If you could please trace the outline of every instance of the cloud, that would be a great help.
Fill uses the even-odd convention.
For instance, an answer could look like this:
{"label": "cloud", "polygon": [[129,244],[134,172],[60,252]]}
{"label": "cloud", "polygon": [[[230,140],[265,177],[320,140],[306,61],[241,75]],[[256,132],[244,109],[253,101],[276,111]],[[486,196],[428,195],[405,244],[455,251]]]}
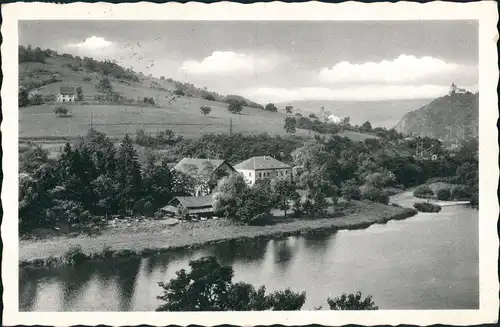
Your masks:
{"label": "cloud", "polygon": [[465,66],[463,66],[453,63],[448,63],[440,59],[426,56],[420,58],[410,55],[403,54],[393,60],[384,60],[380,62],[367,62],[360,64],[352,64],[346,61],[338,63],[331,68],[322,68],[319,73],[320,80],[327,82],[391,82],[395,83],[404,82],[411,82],[434,76],[438,76],[452,73]]}
{"label": "cloud", "polygon": [[68,44],[67,47],[77,48],[84,49],[93,50],[106,48],[112,45],[112,42],[106,40],[102,37],[92,36],[87,38],[83,41],[84,42],[73,44]]}
{"label": "cloud", "polygon": [[272,58],[259,57],[227,51],[214,51],[211,55],[200,61],[192,60],[187,60],[183,62],[180,68],[181,71],[189,74],[198,75],[214,75],[251,74],[271,70],[275,67],[277,61]]}
{"label": "cloud", "polygon": [[[421,85],[417,86],[405,85],[373,85],[369,86],[359,86],[340,89],[334,89],[323,87],[311,87],[281,88],[263,87],[243,90],[239,92],[255,101],[268,102],[285,102],[299,100],[328,100],[351,101],[373,101],[386,100],[409,99],[419,99],[434,98],[445,95],[449,90],[449,86],[435,85]],[[475,91],[477,86],[466,87],[468,90]]]}

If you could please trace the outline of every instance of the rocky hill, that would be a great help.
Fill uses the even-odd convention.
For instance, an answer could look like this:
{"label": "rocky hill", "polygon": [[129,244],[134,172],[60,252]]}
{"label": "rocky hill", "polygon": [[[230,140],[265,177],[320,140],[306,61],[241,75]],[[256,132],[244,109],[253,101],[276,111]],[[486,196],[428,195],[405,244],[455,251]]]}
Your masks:
{"label": "rocky hill", "polygon": [[478,93],[474,94],[470,92],[458,93],[448,95],[438,98],[416,110],[410,112],[404,115],[402,119],[395,125],[396,131],[406,134],[435,137],[448,141],[453,141],[470,138],[478,138],[478,101],[479,97]]}

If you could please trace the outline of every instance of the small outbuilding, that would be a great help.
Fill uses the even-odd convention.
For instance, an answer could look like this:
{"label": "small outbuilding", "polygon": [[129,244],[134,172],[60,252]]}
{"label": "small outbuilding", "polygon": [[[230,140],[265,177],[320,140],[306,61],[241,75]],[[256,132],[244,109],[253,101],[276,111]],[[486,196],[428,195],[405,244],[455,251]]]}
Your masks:
{"label": "small outbuilding", "polygon": [[63,86],[64,87],[60,87],[60,91],[58,95],[57,96],[57,102],[75,102],[76,96],[76,91],[75,87]]}
{"label": "small outbuilding", "polygon": [[212,195],[208,195],[204,196],[178,196],[171,200],[168,204],[160,210],[170,216],[181,217],[191,216],[198,217],[209,218],[213,217],[214,212],[213,207],[213,199]]}

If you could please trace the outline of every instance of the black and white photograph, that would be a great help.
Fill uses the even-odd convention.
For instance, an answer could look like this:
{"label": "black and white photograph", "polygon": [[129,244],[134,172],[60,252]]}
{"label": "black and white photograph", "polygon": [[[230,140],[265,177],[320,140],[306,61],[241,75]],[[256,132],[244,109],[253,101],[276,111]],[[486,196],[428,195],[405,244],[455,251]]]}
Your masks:
{"label": "black and white photograph", "polygon": [[[496,265],[485,268],[486,262],[497,262],[498,241],[495,230],[498,213],[496,152],[496,96],[497,66],[480,69],[481,64],[495,62],[496,53],[481,51],[483,32],[493,50],[497,14],[481,19],[487,6],[479,2],[468,18],[432,19],[355,19],[312,19],[218,18],[183,18],[180,10],[178,19],[146,18],[153,6],[134,17],[133,5],[121,19],[119,6],[109,5],[110,19],[104,15],[72,14],[78,8],[64,5],[54,16],[37,17],[37,12],[11,23],[18,28],[10,43],[2,45],[2,57],[10,50],[10,67],[18,67],[4,79],[3,97],[12,98],[3,122],[4,144],[12,143],[14,157],[4,159],[5,182],[2,193],[3,206],[12,197],[2,223],[2,240],[10,250],[17,280],[10,288],[18,296],[7,299],[18,315],[43,313],[46,320],[61,313],[100,314],[184,312],[203,324],[201,313],[232,312],[233,317],[248,317],[239,324],[252,324],[251,316],[276,311],[313,316],[332,317],[340,310],[356,315],[384,310],[408,311],[432,320],[431,310],[471,313],[493,308],[482,319],[495,319],[498,312],[498,281]],[[209,17],[211,5],[198,6]],[[7,289],[6,267],[1,277]],[[6,169],[6,160],[18,162]]]}

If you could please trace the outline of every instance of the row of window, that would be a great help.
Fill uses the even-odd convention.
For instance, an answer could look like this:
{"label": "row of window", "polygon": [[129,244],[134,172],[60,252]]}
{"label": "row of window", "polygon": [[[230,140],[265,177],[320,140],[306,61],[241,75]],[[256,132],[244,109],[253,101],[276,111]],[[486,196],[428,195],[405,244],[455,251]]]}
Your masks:
{"label": "row of window", "polygon": [[[270,177],[270,172],[259,172],[257,176],[257,177],[261,178],[262,177]],[[286,171],[279,171],[280,175],[280,176],[284,176],[288,175],[288,170],[284,170]],[[250,178],[251,176],[251,171],[249,174]]]}

